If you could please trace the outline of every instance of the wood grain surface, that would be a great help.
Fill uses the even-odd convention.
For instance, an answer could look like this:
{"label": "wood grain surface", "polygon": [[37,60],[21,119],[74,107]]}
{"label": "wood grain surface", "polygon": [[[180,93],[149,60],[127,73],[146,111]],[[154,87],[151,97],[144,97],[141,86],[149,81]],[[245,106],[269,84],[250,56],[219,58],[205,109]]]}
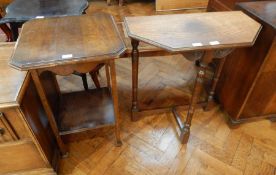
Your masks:
{"label": "wood grain surface", "polygon": [[1,77],[0,84],[0,106],[4,106],[2,104],[8,105],[10,102],[10,105],[13,101],[15,106],[16,105],[16,101],[18,96],[18,94],[26,76],[26,72],[22,72],[14,69],[8,66],[12,51],[14,47],[14,43],[4,43],[0,44],[0,73]]}
{"label": "wood grain surface", "polygon": [[261,25],[243,13],[238,11],[234,12],[224,12],[202,13],[186,14],[166,15],[127,17],[125,18],[125,22],[128,35],[132,38],[141,41],[157,46],[172,52],[209,49],[238,47],[245,46],[252,46],[261,28]]}
{"label": "wood grain surface", "polygon": [[21,70],[34,69],[45,67],[50,67],[62,64],[70,64],[78,62],[97,61],[109,58],[115,58],[125,51],[125,46],[121,39],[120,35],[118,33],[113,19],[109,14],[101,13],[90,15],[74,16],[59,18],[51,18],[39,20],[33,20],[24,24],[10,64],[14,67]]}
{"label": "wood grain surface", "polygon": [[50,17],[69,16],[78,15],[82,14],[84,10],[88,7],[88,1],[86,0],[69,0],[71,1],[63,0],[30,0],[26,1],[22,0],[14,0],[7,6],[6,10],[6,14],[4,18],[5,23],[6,22],[24,22],[32,19],[44,17]]}
{"label": "wood grain surface", "polygon": [[[114,147],[113,129],[109,129],[105,132],[96,132],[94,137],[75,142],[69,144],[70,157],[61,161],[59,173],[63,175],[81,174],[100,175],[118,174],[137,175],[189,175],[204,174],[208,175],[221,174],[230,175],[234,174],[255,175],[259,174],[274,175],[276,164],[276,136],[275,123],[265,120],[245,124],[236,129],[230,129],[227,125],[225,119],[226,114],[217,107],[207,113],[199,109],[195,115],[190,139],[187,145],[182,145],[176,136],[174,119],[171,113],[156,113],[137,122],[130,122],[131,92],[131,62],[130,58],[116,60],[116,64],[121,122],[121,129],[123,145],[119,148]],[[194,64],[188,61],[181,55],[159,57],[141,59],[139,66],[140,88],[141,105],[151,107],[170,104],[172,100],[177,97],[179,102],[184,103],[189,101],[192,86],[196,71]],[[124,16],[149,15],[156,14],[154,2],[144,1],[129,1],[124,7],[112,6],[106,6],[106,1],[93,1],[87,10],[88,14],[94,12],[103,11],[112,13],[119,23]],[[62,91],[82,90],[81,80],[73,76],[67,77],[58,77]],[[99,78],[101,85],[106,86],[105,71],[101,69]],[[94,88],[93,82],[89,81],[89,87]],[[182,110],[181,114],[185,115],[186,111]]]}
{"label": "wood grain surface", "polygon": [[250,13],[251,13],[261,19],[266,23],[270,25],[275,29],[276,29],[276,2],[274,1],[262,1],[260,2],[256,2],[258,3],[253,2],[245,3],[239,3],[239,5],[238,6],[243,9],[245,9]]}
{"label": "wood grain surface", "polygon": [[202,8],[206,8],[207,4],[208,4],[208,0],[180,0],[182,1],[176,0],[156,0],[156,10],[159,11],[175,10],[188,9]]}

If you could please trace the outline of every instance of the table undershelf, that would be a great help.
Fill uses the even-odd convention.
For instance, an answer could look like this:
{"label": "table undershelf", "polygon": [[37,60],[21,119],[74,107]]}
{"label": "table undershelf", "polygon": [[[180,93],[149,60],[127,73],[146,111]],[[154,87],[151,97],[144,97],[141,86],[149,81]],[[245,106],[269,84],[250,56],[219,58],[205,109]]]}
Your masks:
{"label": "table undershelf", "polygon": [[61,100],[61,104],[59,110],[59,117],[58,115],[59,123],[59,127],[60,135],[65,135],[85,131],[91,129],[99,128],[109,126],[115,126],[115,118],[112,97],[108,87],[104,87],[106,88],[95,89],[87,91],[82,91],[62,94]]}

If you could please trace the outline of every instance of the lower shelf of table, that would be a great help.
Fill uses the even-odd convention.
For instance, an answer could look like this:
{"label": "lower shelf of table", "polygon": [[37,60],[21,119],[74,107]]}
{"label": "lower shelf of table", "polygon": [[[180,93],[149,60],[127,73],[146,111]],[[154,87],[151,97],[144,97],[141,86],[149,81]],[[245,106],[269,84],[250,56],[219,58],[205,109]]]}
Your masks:
{"label": "lower shelf of table", "polygon": [[58,120],[60,135],[63,135],[75,133],[98,128],[114,125],[115,121],[113,103],[111,94],[108,88],[103,88],[86,91],[75,92],[62,94],[60,107],[59,112]]}

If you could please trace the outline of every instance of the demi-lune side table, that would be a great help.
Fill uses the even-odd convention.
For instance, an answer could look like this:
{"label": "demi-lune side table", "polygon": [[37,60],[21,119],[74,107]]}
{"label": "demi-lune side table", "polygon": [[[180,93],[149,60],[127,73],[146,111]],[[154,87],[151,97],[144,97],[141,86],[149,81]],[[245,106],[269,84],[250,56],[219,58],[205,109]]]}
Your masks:
{"label": "demi-lune side table", "polygon": [[130,17],[126,17],[124,21],[127,33],[131,39],[132,49],[132,120],[137,120],[139,111],[140,112],[144,110],[139,108],[138,93],[138,86],[139,42],[144,42],[163,49],[173,54],[177,53],[182,54],[188,59],[194,61],[200,60],[199,66],[195,83],[191,98],[187,116],[184,123],[182,121],[175,107],[171,108],[181,132],[180,135],[180,139],[183,143],[187,143],[190,133],[190,128],[193,115],[195,111],[195,107],[199,99],[200,94],[203,89],[203,82],[208,64],[215,58],[221,59],[220,63],[215,72],[208,99],[212,99],[213,97],[217,82],[224,63],[224,58],[235,48],[252,46],[254,43],[258,34],[261,29],[261,25],[240,11],[234,11],[232,12],[223,12],[201,13],[187,14],[165,15],[148,16]]}
{"label": "demi-lune side table", "polygon": [[[88,15],[39,19],[32,20],[25,23],[23,27],[10,62],[11,66],[22,71],[30,71],[44,108],[58,144],[62,155],[67,155],[67,149],[61,137],[62,136],[102,127],[109,126],[115,126],[116,144],[121,146],[118,118],[119,116],[115,66],[114,59],[120,56],[125,51],[126,47],[120,36],[116,25],[112,16],[104,13],[97,13],[92,15]],[[55,75],[61,75],[65,76],[75,72],[86,73],[92,70],[93,68],[102,63],[106,64],[107,80],[108,87],[84,91],[61,93]]]}

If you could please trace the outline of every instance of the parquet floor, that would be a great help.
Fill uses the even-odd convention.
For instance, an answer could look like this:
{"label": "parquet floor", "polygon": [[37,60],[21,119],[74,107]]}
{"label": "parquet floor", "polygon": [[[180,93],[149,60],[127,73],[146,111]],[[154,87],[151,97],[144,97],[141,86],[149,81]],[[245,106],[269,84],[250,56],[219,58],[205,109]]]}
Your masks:
{"label": "parquet floor", "polygon": [[[70,151],[70,156],[60,162],[59,174],[66,175],[162,175],[198,174],[211,175],[233,174],[256,175],[276,175],[276,124],[266,120],[244,124],[236,129],[230,129],[225,122],[225,114],[217,107],[208,112],[198,109],[193,120],[190,139],[187,145],[180,144],[177,138],[176,124],[171,113],[160,113],[148,116],[137,122],[130,122],[131,82],[131,65],[130,58],[116,60],[116,64],[121,118],[121,130],[123,146],[118,148],[114,146],[114,136],[112,130],[108,129],[101,133],[87,133],[85,138],[68,144]],[[170,105],[175,102],[186,103],[189,99],[195,73],[195,66],[180,56],[141,58],[139,80],[141,106],[145,107]],[[86,13],[105,12],[112,14],[117,22],[123,21],[123,16],[164,14],[172,12],[155,12],[154,2],[147,0],[138,0],[127,3],[123,8],[116,5],[107,7],[105,1],[91,1]],[[59,82],[63,91],[68,91],[82,89],[82,84],[80,78],[75,76],[59,77]],[[100,71],[100,84],[105,85],[104,71]],[[198,10],[190,10],[186,11],[176,11],[172,13],[185,13],[198,12]],[[4,42],[5,36],[1,32],[0,40]],[[53,174],[49,170],[44,174]],[[89,80],[90,88],[94,87]],[[185,110],[180,113],[185,116]]]}
{"label": "parquet floor", "polygon": [[[111,130],[104,135],[97,135],[90,139],[86,139],[69,144],[70,152],[69,158],[61,160],[60,171],[61,174],[87,175],[120,175],[124,174],[129,175],[136,174],[149,175],[174,174],[230,174],[242,174],[251,175],[255,174],[264,175],[275,175],[276,159],[276,124],[266,120],[241,125],[238,129],[231,130],[227,125],[224,118],[225,114],[217,107],[208,112],[198,109],[194,117],[190,140],[187,145],[180,144],[176,135],[175,124],[171,113],[164,113],[148,116],[137,122],[130,122],[131,82],[130,58],[117,60],[116,64],[121,118],[121,129],[123,140],[123,146],[119,148],[114,146],[114,137]],[[180,88],[185,83],[189,82],[186,76],[194,73],[193,64],[186,61],[180,56],[163,58],[145,58],[141,59],[140,70],[140,87],[155,90],[159,92],[158,98],[161,99],[171,95],[178,95],[187,96],[184,90]],[[81,87],[81,80],[77,77],[62,77],[60,80],[64,90],[69,87],[77,89]],[[139,95],[145,104],[147,104],[147,99],[151,97],[153,101],[156,93],[154,94],[147,93]],[[104,84],[104,72],[101,72],[101,84]],[[185,111],[180,112],[184,115]]]}
{"label": "parquet floor", "polygon": [[[102,134],[91,135],[91,137],[74,142],[68,144],[70,151],[70,156],[61,161],[59,172],[64,175],[160,175],[183,174],[191,175],[195,174],[210,175],[234,174],[257,175],[276,175],[276,124],[266,120],[244,124],[236,129],[230,129],[227,125],[225,119],[225,115],[217,106],[208,112],[204,112],[201,108],[197,110],[192,124],[191,132],[191,136],[188,144],[181,145],[176,136],[177,130],[171,113],[160,113],[148,116],[137,122],[130,122],[131,82],[131,63],[129,58],[116,60],[117,78],[121,119],[121,131],[123,143],[122,147],[114,147],[114,136],[111,130],[107,130]],[[187,61],[180,55],[172,56],[148,58],[141,58],[140,67],[140,81],[139,86],[142,90],[139,96],[144,106],[170,104],[173,97],[179,97],[179,101],[184,101],[189,99],[189,95],[195,74],[195,68],[193,64]],[[154,14],[154,2],[130,3],[124,7],[113,6],[107,7],[104,1],[100,1],[96,2],[92,1],[87,14],[97,11],[104,11],[113,14],[117,21],[121,21],[123,16],[138,15],[149,15]],[[59,77],[59,81],[64,91],[75,90],[82,88],[82,84],[80,78],[75,76]],[[100,73],[100,81],[103,86],[105,83],[104,69]],[[181,111],[181,114],[185,115],[185,111]],[[90,87],[93,87],[90,80]]]}

